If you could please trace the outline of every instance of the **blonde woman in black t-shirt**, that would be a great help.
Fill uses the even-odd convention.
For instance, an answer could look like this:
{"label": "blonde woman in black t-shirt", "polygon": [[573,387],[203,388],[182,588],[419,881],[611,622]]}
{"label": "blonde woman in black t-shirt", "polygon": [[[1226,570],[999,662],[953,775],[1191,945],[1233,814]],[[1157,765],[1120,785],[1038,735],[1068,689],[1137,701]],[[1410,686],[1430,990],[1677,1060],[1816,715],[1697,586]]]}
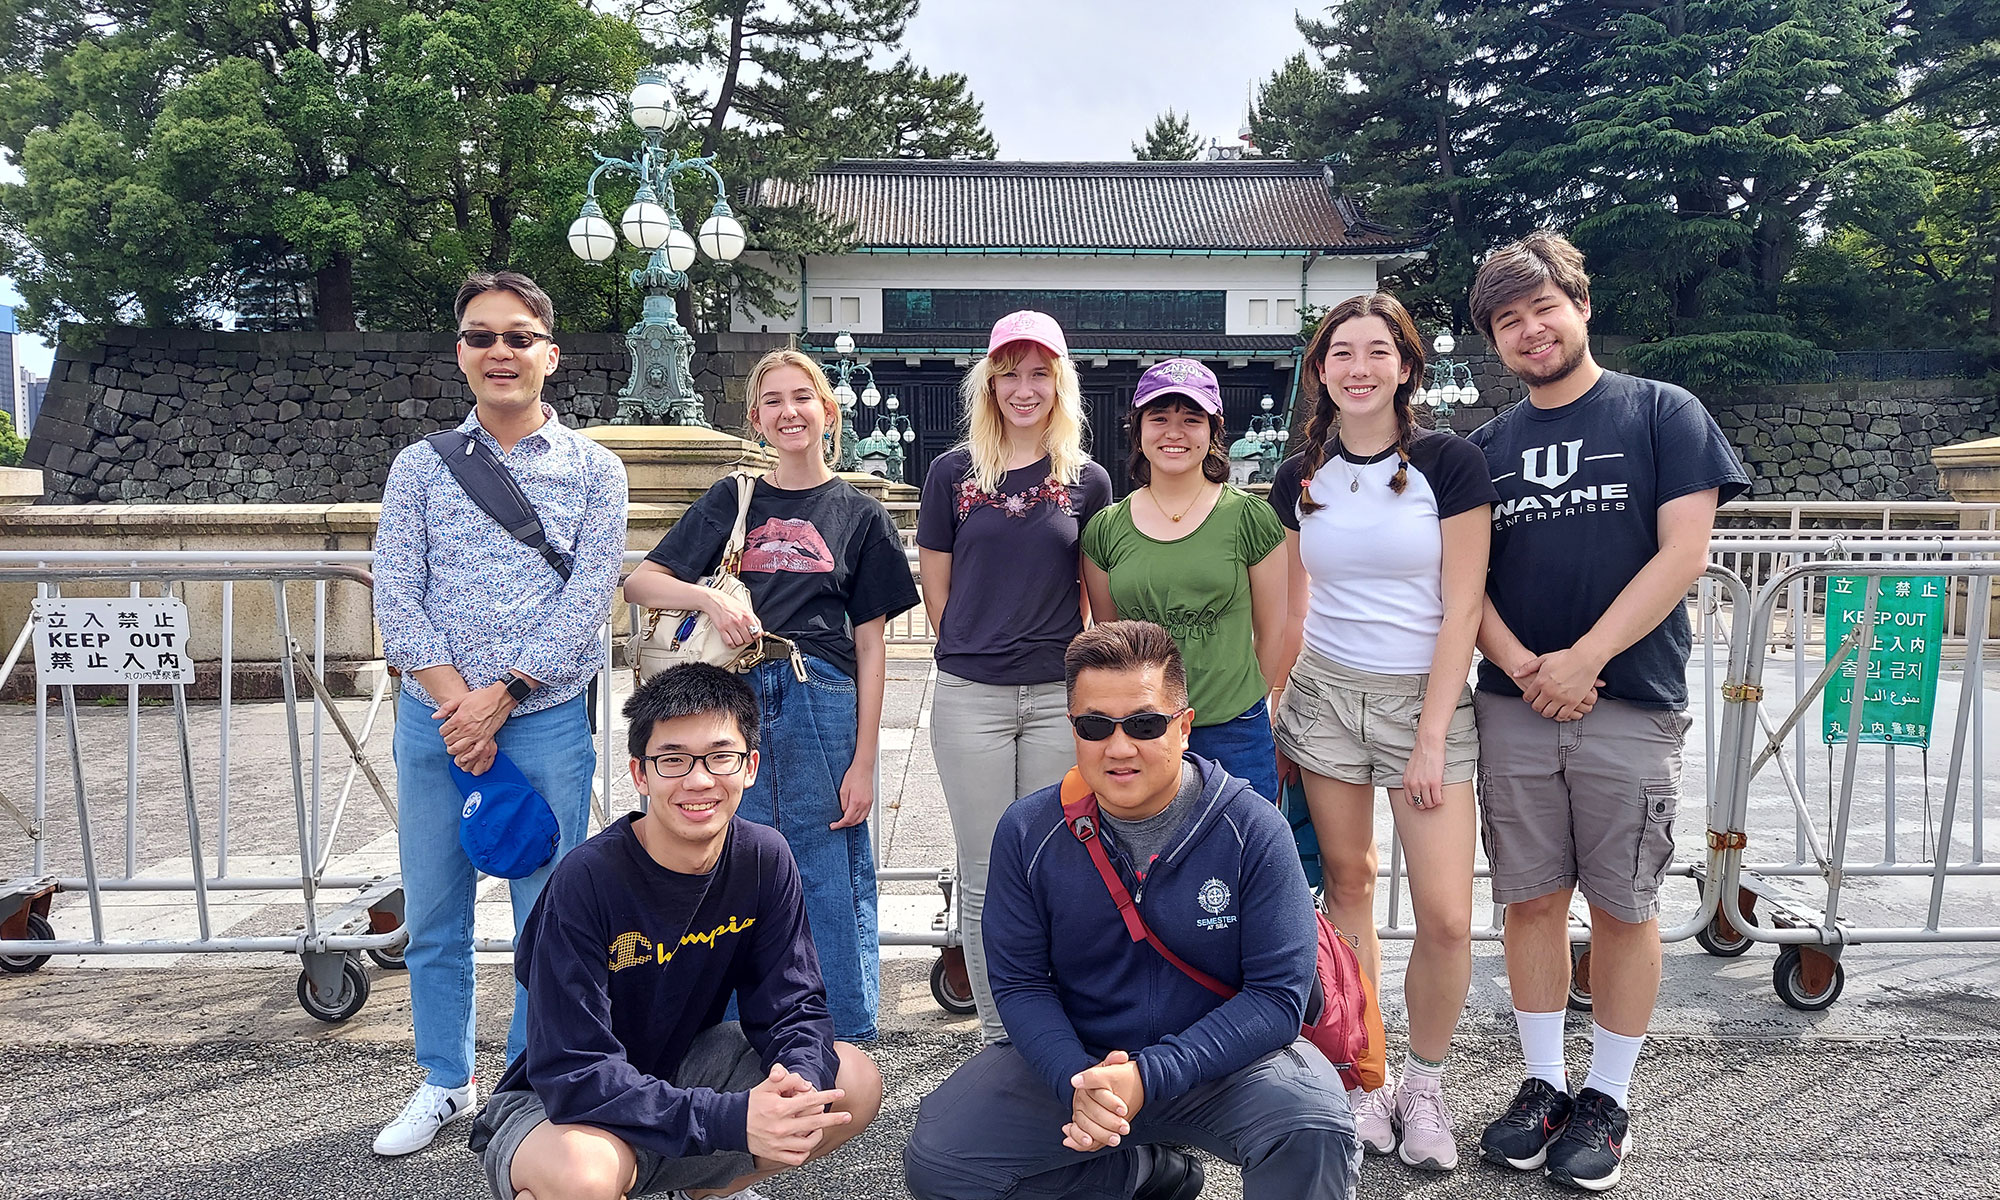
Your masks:
{"label": "blonde woman in black t-shirt", "polygon": [[918,530],[922,590],[929,617],[939,636],[930,734],[956,842],[961,946],[946,950],[946,971],[963,967],[988,1044],[1006,1036],[987,983],[981,926],[991,841],[1000,817],[1015,800],[1059,781],[1076,760],[1064,695],[1063,650],[1083,626],[1077,545],[1081,528],[1111,500],[1108,473],[1084,454],[1080,384],[1059,325],[1048,315],[1024,310],[1002,318],[992,330],[988,353],[967,374],[963,386],[967,440],[933,461],[924,483]]}
{"label": "blonde woman in black t-shirt", "polygon": [[747,673],[764,721],[762,764],[743,796],[740,815],[783,832],[797,861],[836,1036],[852,1042],[874,1038],[879,998],[879,948],[875,870],[866,818],[872,806],[885,676],[885,620],[914,606],[918,597],[896,530],[882,506],[833,473],[827,461],[837,450],[839,409],[823,372],[808,356],[789,348],[765,354],[748,376],[749,424],[777,453],[778,465],[754,485],[740,575],[750,591],[752,609],[696,581],[715,571],[734,524],[739,501],[734,480],[720,480],[689,508],[624,584],[627,599],[653,607],[707,612],[730,645],[744,645],[765,630],[792,639],[801,650],[802,679],[789,661],[766,662]]}

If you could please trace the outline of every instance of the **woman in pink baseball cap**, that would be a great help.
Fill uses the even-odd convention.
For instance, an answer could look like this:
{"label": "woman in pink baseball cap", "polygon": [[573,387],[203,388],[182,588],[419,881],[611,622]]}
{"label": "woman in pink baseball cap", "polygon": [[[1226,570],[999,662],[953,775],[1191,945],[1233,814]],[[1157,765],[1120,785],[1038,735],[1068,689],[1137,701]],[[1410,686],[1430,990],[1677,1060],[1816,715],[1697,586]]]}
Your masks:
{"label": "woman in pink baseball cap", "polygon": [[1108,473],[1084,453],[1081,387],[1060,326],[1047,314],[1023,310],[1003,317],[993,327],[987,353],[963,379],[966,440],[932,462],[923,486],[917,537],[923,600],[937,636],[937,685],[932,707],[932,744],[956,838],[962,946],[946,950],[947,974],[963,964],[987,1043],[1006,1036],[987,984],[981,924],[990,846],[999,818],[1016,799],[1058,782],[1076,760],[1066,714],[1063,652],[1083,626],[1078,547],[1081,530],[1112,497]]}
{"label": "woman in pink baseball cap", "polygon": [[1265,697],[1281,679],[1287,581],[1283,530],[1266,502],[1229,484],[1220,386],[1211,369],[1193,359],[1175,358],[1146,369],[1136,387],[1131,413],[1128,477],[1140,487],[1092,520],[1083,537],[1085,579],[1095,619],[1138,618],[1164,626],[1174,637],[1184,659],[1195,722],[1188,746],[1274,800],[1277,796],[1276,751]]}

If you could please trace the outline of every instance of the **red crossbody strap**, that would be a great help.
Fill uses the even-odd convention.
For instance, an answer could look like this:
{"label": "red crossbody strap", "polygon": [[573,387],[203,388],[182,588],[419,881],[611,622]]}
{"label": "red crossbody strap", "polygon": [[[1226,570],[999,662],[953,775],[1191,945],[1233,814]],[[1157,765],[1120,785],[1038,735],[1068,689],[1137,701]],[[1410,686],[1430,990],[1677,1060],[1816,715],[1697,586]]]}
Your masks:
{"label": "red crossbody strap", "polygon": [[1073,768],[1064,779],[1061,793],[1063,814],[1073,835],[1084,845],[1119,912],[1133,941],[1145,941],[1172,965],[1210,991],[1227,1000],[1238,993],[1213,977],[1188,964],[1157,938],[1141,917],[1131,896],[1109,859],[1098,830],[1100,815],[1094,793],[1087,791],[1078,772]]}

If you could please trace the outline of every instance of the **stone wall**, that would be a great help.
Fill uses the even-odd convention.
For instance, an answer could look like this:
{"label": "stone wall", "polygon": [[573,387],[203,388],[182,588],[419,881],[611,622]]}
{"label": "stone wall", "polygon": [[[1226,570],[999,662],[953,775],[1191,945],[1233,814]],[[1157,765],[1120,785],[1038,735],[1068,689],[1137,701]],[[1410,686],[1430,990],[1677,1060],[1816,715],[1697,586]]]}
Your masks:
{"label": "stone wall", "polygon": [[1720,426],[1742,455],[1753,476],[1752,499],[1893,500],[1948,500],[1931,460],[1931,449],[1991,435],[2000,429],[2000,400],[1973,380],[1933,380],[1796,385],[1755,389],[1711,405]]}
{"label": "stone wall", "polygon": [[[240,334],[114,327],[95,331],[66,330],[25,464],[44,471],[46,503],[335,503],[377,500],[394,453],[430,432],[458,425],[472,404],[449,334]],[[543,397],[573,426],[595,425],[611,419],[630,368],[622,336],[565,334],[559,368],[548,380]],[[759,354],[786,341],[783,337],[726,334],[698,338],[695,385],[707,400],[710,421],[733,432],[742,428],[741,380]]]}

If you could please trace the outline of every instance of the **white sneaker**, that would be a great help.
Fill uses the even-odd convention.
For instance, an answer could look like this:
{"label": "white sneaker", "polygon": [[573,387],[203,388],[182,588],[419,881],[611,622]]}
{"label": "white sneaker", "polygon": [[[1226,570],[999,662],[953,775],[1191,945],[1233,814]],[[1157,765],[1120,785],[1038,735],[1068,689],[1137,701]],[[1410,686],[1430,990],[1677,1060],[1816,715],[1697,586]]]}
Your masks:
{"label": "white sneaker", "polygon": [[374,1154],[391,1157],[410,1154],[430,1144],[443,1127],[473,1114],[476,1109],[476,1082],[471,1081],[458,1089],[448,1089],[427,1083],[419,1086],[404,1106],[400,1114],[379,1133],[373,1144]]}
{"label": "white sneaker", "polygon": [[1394,1124],[1396,1089],[1394,1083],[1386,1083],[1382,1088],[1370,1091],[1349,1088],[1347,1095],[1359,1138],[1365,1151],[1372,1154],[1387,1155],[1396,1151],[1397,1139]]}

